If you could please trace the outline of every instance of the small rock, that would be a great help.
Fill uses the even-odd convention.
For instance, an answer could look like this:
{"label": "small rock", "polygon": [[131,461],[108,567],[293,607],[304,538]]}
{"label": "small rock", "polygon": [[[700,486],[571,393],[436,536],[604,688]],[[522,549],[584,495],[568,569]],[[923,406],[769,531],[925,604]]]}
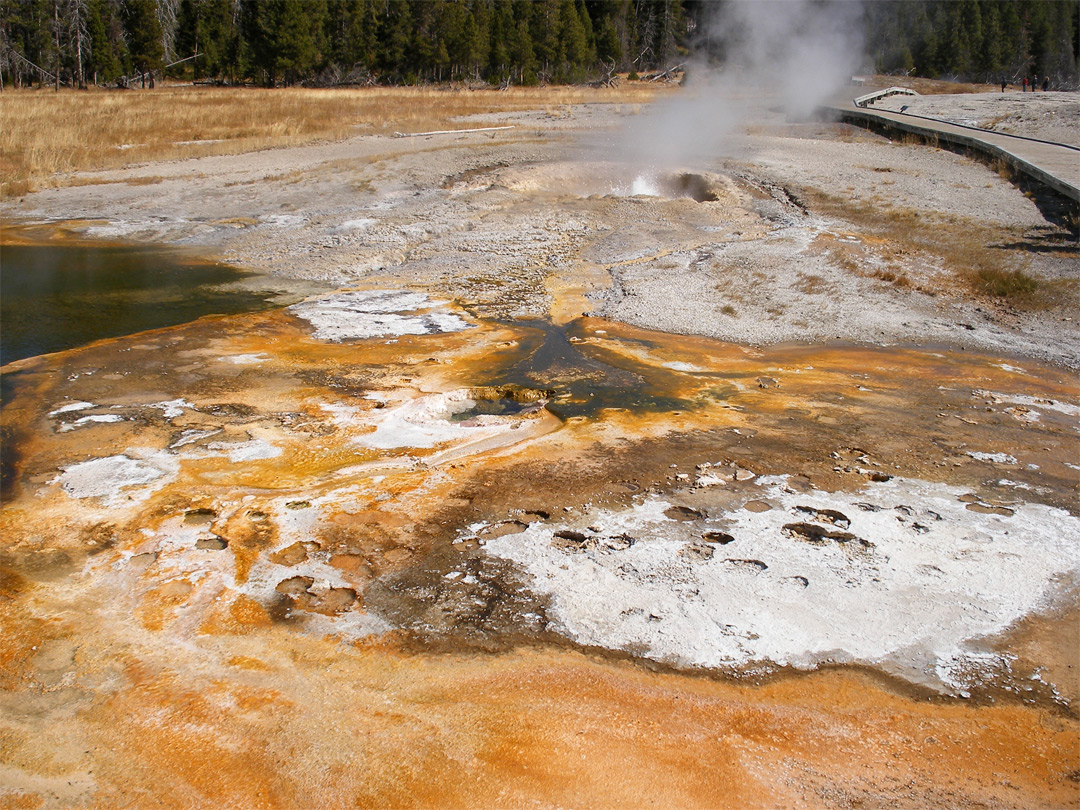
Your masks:
{"label": "small rock", "polygon": [[516,520],[508,520],[485,527],[478,532],[478,535],[486,539],[493,539],[523,532],[527,527],[527,523]]}
{"label": "small rock", "polygon": [[702,520],[705,516],[700,512],[687,506],[672,506],[663,512],[667,517],[674,520],[684,521]]}
{"label": "small rock", "polygon": [[634,538],[624,533],[617,535],[609,536],[604,539],[603,543],[605,547],[613,551],[620,551],[628,549],[636,542]]}
{"label": "small rock", "polygon": [[280,593],[292,596],[297,596],[301,594],[307,593],[314,583],[313,577],[299,576],[295,576],[281,581],[275,586],[275,590]]}
{"label": "small rock", "polygon": [[795,506],[793,512],[807,514],[817,521],[839,526],[842,530],[850,527],[850,521],[848,517],[839,511],[828,509],[818,509],[814,507],[804,506]]}
{"label": "small rock", "polygon": [[734,538],[732,535],[718,531],[710,531],[704,533],[702,536],[705,541],[722,545],[726,545],[734,542]]}
{"label": "small rock", "polygon": [[855,542],[865,547],[870,547],[872,544],[850,533],[841,531],[830,531],[814,524],[801,522],[797,523],[786,524],[782,527],[782,531],[787,537],[817,545],[823,545],[828,541],[835,541],[839,543],[846,543]]}
{"label": "small rock", "polygon": [[598,542],[595,537],[588,537],[583,533],[571,530],[559,530],[554,533],[551,542],[552,546],[564,551],[575,552],[581,552],[595,548]]}
{"label": "small rock", "polygon": [[712,559],[714,552],[713,548],[707,544],[699,542],[695,542],[686,545],[679,550],[679,556],[692,561],[706,561]]}
{"label": "small rock", "polygon": [[757,573],[767,570],[768,566],[763,561],[755,559],[734,559],[730,558],[723,561],[723,562],[738,568],[742,568],[753,571]]}

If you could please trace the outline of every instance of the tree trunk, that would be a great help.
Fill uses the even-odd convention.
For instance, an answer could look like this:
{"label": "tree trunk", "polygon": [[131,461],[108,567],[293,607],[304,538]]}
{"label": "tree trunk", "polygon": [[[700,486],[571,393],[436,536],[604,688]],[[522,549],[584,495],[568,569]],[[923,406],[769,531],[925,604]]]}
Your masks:
{"label": "tree trunk", "polygon": [[58,92],[60,84],[60,29],[58,13],[59,0],[54,0],[54,27],[56,54],[54,64],[54,71],[55,91]]}
{"label": "tree trunk", "polygon": [[77,75],[78,85],[80,89],[85,89],[85,79],[83,70],[82,51],[82,25],[79,13],[79,9],[76,5],[75,12],[76,47],[77,67]]}

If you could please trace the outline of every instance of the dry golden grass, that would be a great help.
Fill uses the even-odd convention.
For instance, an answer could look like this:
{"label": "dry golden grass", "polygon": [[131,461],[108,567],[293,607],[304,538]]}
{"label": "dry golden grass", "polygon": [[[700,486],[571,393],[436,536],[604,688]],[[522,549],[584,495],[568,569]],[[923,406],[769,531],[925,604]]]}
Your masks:
{"label": "dry golden grass", "polygon": [[649,84],[628,83],[618,88],[597,89],[576,87],[512,88],[506,91],[438,88],[261,89],[170,87],[149,91],[94,91],[8,90],[0,95],[0,196],[11,197],[41,188],[72,184],[72,173],[119,168],[140,163],[208,155],[237,154],[260,149],[342,139],[360,133],[416,132],[484,125],[460,122],[463,116],[509,111],[556,109],[563,113],[580,103],[643,104],[667,89]]}

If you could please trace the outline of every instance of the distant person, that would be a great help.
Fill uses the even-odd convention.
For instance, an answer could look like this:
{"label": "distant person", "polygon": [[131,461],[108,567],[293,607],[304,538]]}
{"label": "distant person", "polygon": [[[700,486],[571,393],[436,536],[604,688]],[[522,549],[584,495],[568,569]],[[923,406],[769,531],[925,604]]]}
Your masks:
{"label": "distant person", "polygon": [[1001,91],[1003,94],[1006,90],[1008,84],[1007,79],[1003,78],[1001,81]]}
{"label": "distant person", "polygon": [[1039,80],[1037,74],[1033,77],[1032,86],[1032,92],[1036,92],[1038,89]]}
{"label": "distant person", "polygon": [[1023,80],[1023,92],[1027,93],[1029,81],[1027,76],[1025,76]]}
{"label": "distant person", "polygon": [[1049,79],[1048,77],[1044,77],[1042,88],[1043,92],[1048,92],[1049,86]]}

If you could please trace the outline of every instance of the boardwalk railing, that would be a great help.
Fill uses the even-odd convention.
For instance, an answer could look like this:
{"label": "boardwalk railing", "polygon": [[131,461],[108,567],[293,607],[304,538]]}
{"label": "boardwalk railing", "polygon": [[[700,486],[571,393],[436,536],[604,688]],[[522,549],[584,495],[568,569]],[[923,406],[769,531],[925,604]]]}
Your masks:
{"label": "boardwalk railing", "polygon": [[916,96],[919,95],[916,91],[904,87],[894,86],[885,89],[872,92],[856,98],[853,100],[856,107],[864,108],[878,100],[890,96],[899,94]]}

